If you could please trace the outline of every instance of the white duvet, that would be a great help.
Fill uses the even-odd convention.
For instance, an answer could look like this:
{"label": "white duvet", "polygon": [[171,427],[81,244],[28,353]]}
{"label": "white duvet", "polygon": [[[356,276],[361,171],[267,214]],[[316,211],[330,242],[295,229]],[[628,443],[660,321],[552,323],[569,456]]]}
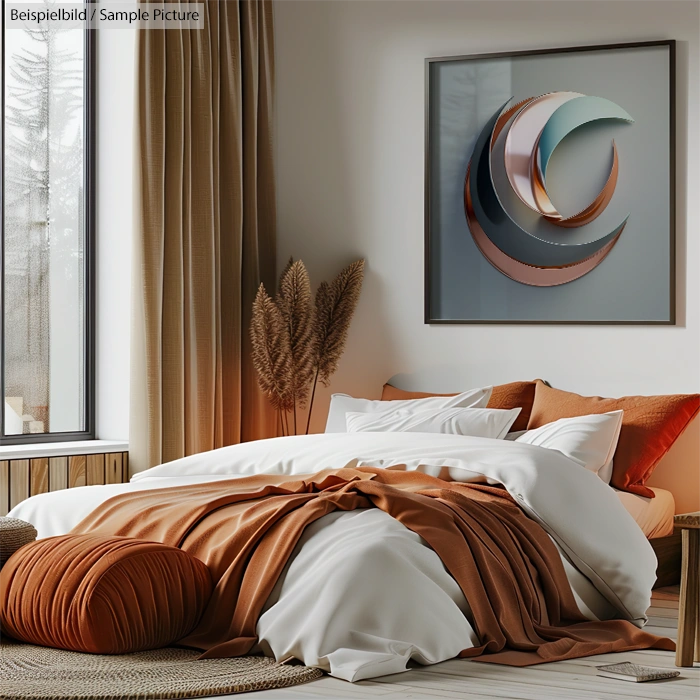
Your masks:
{"label": "white duvet", "polygon": [[[41,538],[66,533],[103,501],[120,493],[264,473],[300,474],[349,465],[410,469],[456,480],[502,483],[530,516],[544,527],[558,547],[581,611],[591,619],[619,617],[644,625],[657,562],[648,540],[612,490],[593,473],[556,451],[510,441],[425,433],[336,433],[271,439],[237,445],[181,459],[135,475],[129,484],[84,487],[38,495],[20,503],[9,515],[34,523]],[[329,514],[308,527],[270,598],[257,626],[262,651],[280,660],[291,655],[345,680],[359,680],[404,671],[410,659],[425,664],[441,662],[478,642],[469,621],[468,602],[433,550],[421,538],[379,509]]]}

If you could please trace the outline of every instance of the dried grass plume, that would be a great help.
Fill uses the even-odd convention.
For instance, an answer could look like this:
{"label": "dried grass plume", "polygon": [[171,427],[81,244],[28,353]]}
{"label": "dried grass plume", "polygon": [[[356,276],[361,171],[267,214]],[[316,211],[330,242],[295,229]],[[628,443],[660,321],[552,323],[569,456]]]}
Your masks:
{"label": "dried grass plume", "polygon": [[312,353],[314,358],[315,370],[309,413],[307,418],[306,433],[309,431],[311,415],[317,384],[319,380],[327,387],[330,383],[330,378],[336,370],[346,344],[349,329],[360,295],[364,273],[364,259],[359,259],[343,269],[331,283],[321,282],[315,296],[315,317],[312,338]]}
{"label": "dried grass plume", "polygon": [[261,283],[254,301],[250,333],[252,342],[252,362],[257,373],[260,388],[266,395],[275,409],[283,412],[289,410],[293,405],[293,400],[289,385],[291,357],[287,333],[283,332],[284,324],[282,314]]}
{"label": "dried grass plume", "polygon": [[364,260],[359,260],[344,268],[330,284],[323,282],[319,285],[316,296],[316,315],[314,335],[314,353],[316,360],[319,380],[327,387],[330,382],[330,378],[336,370],[346,344],[349,329],[360,295],[364,272]]}
{"label": "dried grass plume", "polygon": [[288,340],[290,354],[289,375],[287,383],[293,399],[293,418],[294,432],[297,433],[297,407],[301,408],[305,407],[309,392],[309,385],[314,369],[313,344],[311,340],[313,312],[310,278],[303,262],[291,260],[281,277],[276,302]]}

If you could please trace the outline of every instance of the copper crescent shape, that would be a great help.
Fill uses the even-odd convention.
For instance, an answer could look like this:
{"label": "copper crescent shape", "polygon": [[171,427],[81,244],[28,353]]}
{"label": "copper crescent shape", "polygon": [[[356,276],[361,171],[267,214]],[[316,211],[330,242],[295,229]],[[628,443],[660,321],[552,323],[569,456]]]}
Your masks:
{"label": "copper crescent shape", "polygon": [[540,170],[534,158],[531,163],[531,176],[533,196],[544,218],[559,226],[570,228],[583,226],[595,220],[605,209],[612,198],[617,184],[619,167],[618,154],[615,142],[613,140],[613,161],[608,178],[604,186],[596,197],[588,206],[572,216],[564,217],[559,213],[551,202],[545,188]]}
{"label": "copper crescent shape", "polygon": [[475,243],[488,262],[503,274],[517,282],[533,286],[546,287],[562,285],[575,280],[585,275],[599,265],[607,256],[615,245],[626,225],[626,220],[620,225],[614,238],[591,256],[574,264],[560,267],[539,267],[523,263],[509,256],[498,248],[487,236],[477,220],[473,207],[469,186],[471,163],[470,161],[465,180],[465,213],[471,234]]}

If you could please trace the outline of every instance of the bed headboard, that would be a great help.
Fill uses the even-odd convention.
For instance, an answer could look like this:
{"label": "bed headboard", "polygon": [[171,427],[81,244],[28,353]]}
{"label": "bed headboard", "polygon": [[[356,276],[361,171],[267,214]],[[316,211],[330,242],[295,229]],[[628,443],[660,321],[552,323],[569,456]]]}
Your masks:
{"label": "bed headboard", "polygon": [[676,513],[686,513],[700,510],[700,416],[696,416],[689,426],[659,463],[647,484],[668,490],[674,495],[676,507]]}

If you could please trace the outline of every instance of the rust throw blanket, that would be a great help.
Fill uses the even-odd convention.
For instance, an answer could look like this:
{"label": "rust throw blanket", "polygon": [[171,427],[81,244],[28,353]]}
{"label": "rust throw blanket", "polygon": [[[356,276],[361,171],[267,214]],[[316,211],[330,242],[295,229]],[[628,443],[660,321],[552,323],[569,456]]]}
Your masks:
{"label": "rust throw blanket", "polygon": [[473,613],[472,623],[481,645],[463,650],[461,657],[481,656],[479,660],[521,666],[596,654],[645,648],[674,649],[673,641],[642,631],[626,621],[589,622],[580,614],[557,550],[541,526],[527,517],[504,489],[448,482],[416,472],[361,468],[347,468],[302,476],[257,476],[196,485],[143,491],[117,496],[102,504],[72,531],[148,539],[180,547],[209,566],[215,589],[198,627],[180,643],[204,650],[204,658],[246,655],[257,642],[256,623],[271,592],[306,525],[333,511],[375,507],[383,510],[425,539],[439,556],[464,593]]}

